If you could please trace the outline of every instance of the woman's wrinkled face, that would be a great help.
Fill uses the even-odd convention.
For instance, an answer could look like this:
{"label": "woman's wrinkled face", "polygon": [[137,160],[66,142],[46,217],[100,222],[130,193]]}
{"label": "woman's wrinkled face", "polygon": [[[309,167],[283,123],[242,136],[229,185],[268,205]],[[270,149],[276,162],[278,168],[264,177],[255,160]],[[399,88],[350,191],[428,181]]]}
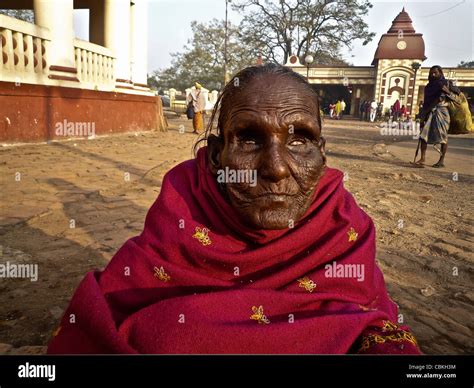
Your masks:
{"label": "woman's wrinkled face", "polygon": [[[325,165],[324,142],[321,136],[318,104],[313,93],[296,81],[287,76],[266,74],[254,79],[235,94],[222,122],[223,142],[213,141],[208,143],[213,174],[229,177],[233,170],[237,177],[244,178],[237,181],[227,180],[224,187],[231,204],[241,216],[246,223],[258,229],[282,229],[292,227],[304,214],[310,205],[314,191]],[[255,182],[250,177],[257,177]]]}

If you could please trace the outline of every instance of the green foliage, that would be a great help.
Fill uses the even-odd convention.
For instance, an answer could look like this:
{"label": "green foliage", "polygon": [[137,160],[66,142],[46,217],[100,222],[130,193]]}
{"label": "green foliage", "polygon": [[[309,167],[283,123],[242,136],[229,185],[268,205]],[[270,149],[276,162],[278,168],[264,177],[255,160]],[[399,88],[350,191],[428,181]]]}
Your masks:
{"label": "green foliage", "polygon": [[474,68],[474,61],[461,61],[459,65],[456,67],[465,68]]}
{"label": "green foliage", "polygon": [[[224,79],[224,55],[225,33],[225,22],[214,19],[208,23],[202,23],[192,22],[191,26],[193,33],[193,37],[184,48],[184,52],[173,53],[172,66],[152,73],[151,78],[156,79],[153,83],[157,89],[166,89],[173,87],[178,90],[182,90],[193,85],[196,81],[200,83],[206,88],[212,90],[218,90],[223,87]],[[257,59],[257,51],[249,48],[243,43],[237,27],[229,23],[227,53],[227,68],[228,74],[234,74],[243,68],[255,63]]]}

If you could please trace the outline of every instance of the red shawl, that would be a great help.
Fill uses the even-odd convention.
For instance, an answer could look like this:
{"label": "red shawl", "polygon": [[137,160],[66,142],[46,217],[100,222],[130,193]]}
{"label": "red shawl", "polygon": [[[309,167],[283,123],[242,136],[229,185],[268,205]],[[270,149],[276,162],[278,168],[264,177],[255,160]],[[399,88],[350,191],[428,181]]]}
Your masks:
{"label": "red shawl", "polygon": [[[303,218],[290,229],[280,230],[254,230],[244,225],[221,193],[215,179],[208,170],[206,151],[203,147],[195,159],[184,162],[165,174],[160,195],[149,211],[142,234],[127,241],[102,272],[88,273],[79,286],[48,348],[48,353],[207,353],[258,354],[277,353],[419,353],[414,337],[404,327],[396,326],[397,308],[387,295],[382,273],[375,263],[375,232],[373,222],[344,188],[340,171],[327,167],[315,191],[312,204]],[[355,265],[363,265],[363,277],[356,278]]]}

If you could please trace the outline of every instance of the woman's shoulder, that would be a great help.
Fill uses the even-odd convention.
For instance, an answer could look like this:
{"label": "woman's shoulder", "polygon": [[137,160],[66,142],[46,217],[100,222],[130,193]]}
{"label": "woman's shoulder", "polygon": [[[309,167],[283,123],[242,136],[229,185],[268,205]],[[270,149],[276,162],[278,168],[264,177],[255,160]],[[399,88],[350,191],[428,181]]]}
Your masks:
{"label": "woman's shoulder", "polygon": [[163,185],[167,183],[172,183],[173,185],[178,184],[185,184],[197,175],[197,163],[196,159],[189,159],[178,164],[167,171],[163,178]]}

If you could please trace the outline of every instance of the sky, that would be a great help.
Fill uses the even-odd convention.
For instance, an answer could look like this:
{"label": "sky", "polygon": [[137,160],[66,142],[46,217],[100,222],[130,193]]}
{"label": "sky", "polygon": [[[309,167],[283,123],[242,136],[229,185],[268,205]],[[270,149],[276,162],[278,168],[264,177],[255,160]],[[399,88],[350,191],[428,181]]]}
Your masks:
{"label": "sky", "polygon": [[[365,18],[371,32],[375,32],[377,36],[365,47],[359,39],[355,41],[351,51],[343,49],[343,58],[354,65],[367,66],[371,64],[380,36],[389,29],[393,20],[404,6],[410,16],[417,33],[422,33],[425,43],[425,53],[427,60],[423,62],[423,67],[438,64],[444,67],[456,66],[462,61],[472,61],[474,56],[474,0],[437,0],[398,1],[372,0],[373,7]],[[214,18],[225,19],[225,0],[149,0],[148,18],[149,30],[148,72],[168,67],[171,63],[171,53],[182,51],[184,46],[192,36],[190,25],[191,21],[206,22]],[[76,36],[88,40],[88,10],[76,10],[74,20]],[[241,19],[240,15],[233,11],[229,5],[229,20],[237,25]]]}

